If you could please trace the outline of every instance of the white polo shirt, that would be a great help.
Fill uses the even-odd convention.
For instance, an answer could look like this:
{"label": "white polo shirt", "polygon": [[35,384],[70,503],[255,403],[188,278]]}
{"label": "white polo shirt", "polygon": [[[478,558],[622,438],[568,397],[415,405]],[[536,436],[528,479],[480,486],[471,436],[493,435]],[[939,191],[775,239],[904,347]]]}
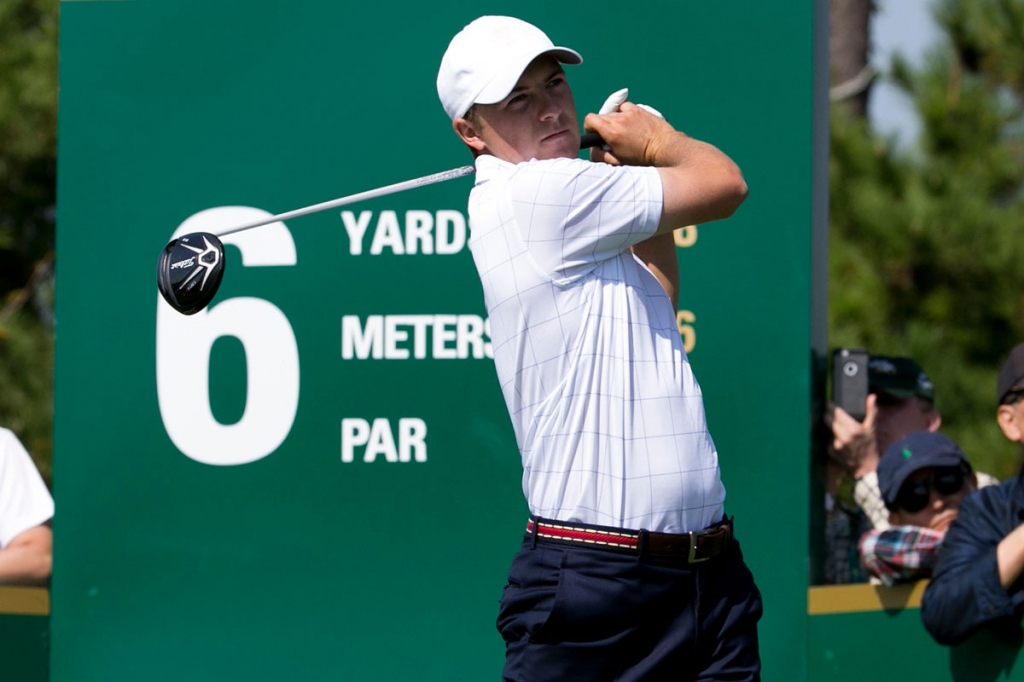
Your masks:
{"label": "white polo shirt", "polygon": [[4,548],[18,535],[49,520],[54,514],[53,500],[30,456],[14,434],[8,429],[0,428],[0,549]]}
{"label": "white polo shirt", "polygon": [[662,212],[662,186],[656,168],[616,167],[572,158],[511,164],[485,154],[476,160],[476,184],[469,197],[470,247],[483,287],[496,369],[522,457],[524,491],[532,514],[545,518],[633,529],[679,532],[702,529],[722,519],[725,491],[720,479],[716,448],[707,429],[701,392],[682,347],[673,306],[656,278],[628,249],[655,233]]}

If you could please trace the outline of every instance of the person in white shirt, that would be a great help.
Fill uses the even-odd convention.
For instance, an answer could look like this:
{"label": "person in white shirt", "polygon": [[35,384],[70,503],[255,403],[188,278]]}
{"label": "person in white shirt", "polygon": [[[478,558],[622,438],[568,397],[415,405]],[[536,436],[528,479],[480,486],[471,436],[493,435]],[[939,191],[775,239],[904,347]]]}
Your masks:
{"label": "person in white shirt", "polygon": [[14,434],[8,429],[0,428],[0,584],[27,585],[46,585],[50,580],[52,561],[52,532],[49,525],[54,513],[54,502],[30,456]]}
{"label": "person in white shirt", "polygon": [[731,216],[748,192],[739,168],[721,151],[675,130],[665,120],[627,101],[606,115],[588,114],[584,124],[604,140],[587,161],[579,159],[580,137],[574,99],[561,65],[583,61],[576,51],[554,45],[540,29],[512,17],[483,16],[454,36],[441,62],[437,82],[439,96],[455,132],[476,157],[476,182],[469,199],[470,247],[482,284],[490,324],[496,369],[524,466],[523,487],[532,516],[501,601],[497,626],[506,642],[505,680],[760,679],[757,626],[762,610],[760,595],[733,536],[732,520],[726,516],[716,448],[707,428],[701,391],[685,354],[675,320],[678,269],[673,230]]}

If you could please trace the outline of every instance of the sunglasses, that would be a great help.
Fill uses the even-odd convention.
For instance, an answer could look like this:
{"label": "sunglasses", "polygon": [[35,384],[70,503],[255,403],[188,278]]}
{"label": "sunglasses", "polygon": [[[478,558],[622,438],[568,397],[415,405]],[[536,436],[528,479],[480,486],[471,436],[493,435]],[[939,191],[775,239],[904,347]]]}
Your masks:
{"label": "sunglasses", "polygon": [[929,502],[931,489],[944,496],[952,495],[960,491],[965,483],[966,473],[961,467],[937,467],[929,477],[912,482],[905,483],[900,489],[896,499],[896,505],[907,512],[915,513],[925,508]]}

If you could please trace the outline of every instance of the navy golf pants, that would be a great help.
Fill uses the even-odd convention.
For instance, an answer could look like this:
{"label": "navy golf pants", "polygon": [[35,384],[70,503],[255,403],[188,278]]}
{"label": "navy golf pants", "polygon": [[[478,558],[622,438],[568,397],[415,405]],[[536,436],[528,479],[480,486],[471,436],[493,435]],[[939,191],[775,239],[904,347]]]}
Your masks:
{"label": "navy golf pants", "polygon": [[657,559],[602,549],[546,543],[528,533],[513,563],[500,605],[497,627],[506,643],[505,682],[602,682],[740,680],[760,680],[757,625],[762,613],[761,597],[735,539],[727,550],[707,561],[690,565],[683,559]]}

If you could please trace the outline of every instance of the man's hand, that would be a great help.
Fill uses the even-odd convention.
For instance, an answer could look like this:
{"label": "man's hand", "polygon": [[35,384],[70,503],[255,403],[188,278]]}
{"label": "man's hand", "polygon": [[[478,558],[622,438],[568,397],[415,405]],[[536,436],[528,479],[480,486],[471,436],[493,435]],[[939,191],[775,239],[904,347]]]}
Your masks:
{"label": "man's hand", "polygon": [[860,477],[876,468],[879,457],[875,432],[875,422],[878,412],[876,395],[869,394],[866,401],[866,415],[863,422],[859,422],[839,407],[831,404],[831,410],[826,419],[826,423],[832,428],[833,440],[829,456],[854,477]]}
{"label": "man's hand", "polygon": [[1001,540],[997,547],[997,564],[1001,585],[1008,590],[1020,577],[1024,569],[1024,523],[1022,523]]}
{"label": "man's hand", "polygon": [[618,100],[626,96],[622,90],[609,97],[601,111],[618,108],[607,113],[588,114],[584,121],[584,130],[598,133],[604,141],[603,147],[591,149],[591,160],[617,166],[645,166],[657,168],[661,180],[663,193],[662,214],[656,235],[667,234],[678,228],[728,218],[746,198],[748,189],[740,170],[730,158],[712,145],[697,140],[677,131],[655,109]]}
{"label": "man's hand", "polygon": [[620,105],[618,110],[607,114],[588,114],[584,122],[584,129],[588,132],[594,131],[601,135],[608,148],[592,148],[590,160],[615,165],[634,165],[653,166],[658,165],[659,152],[669,144],[673,135],[679,135],[668,122],[629,102],[625,102]]}

